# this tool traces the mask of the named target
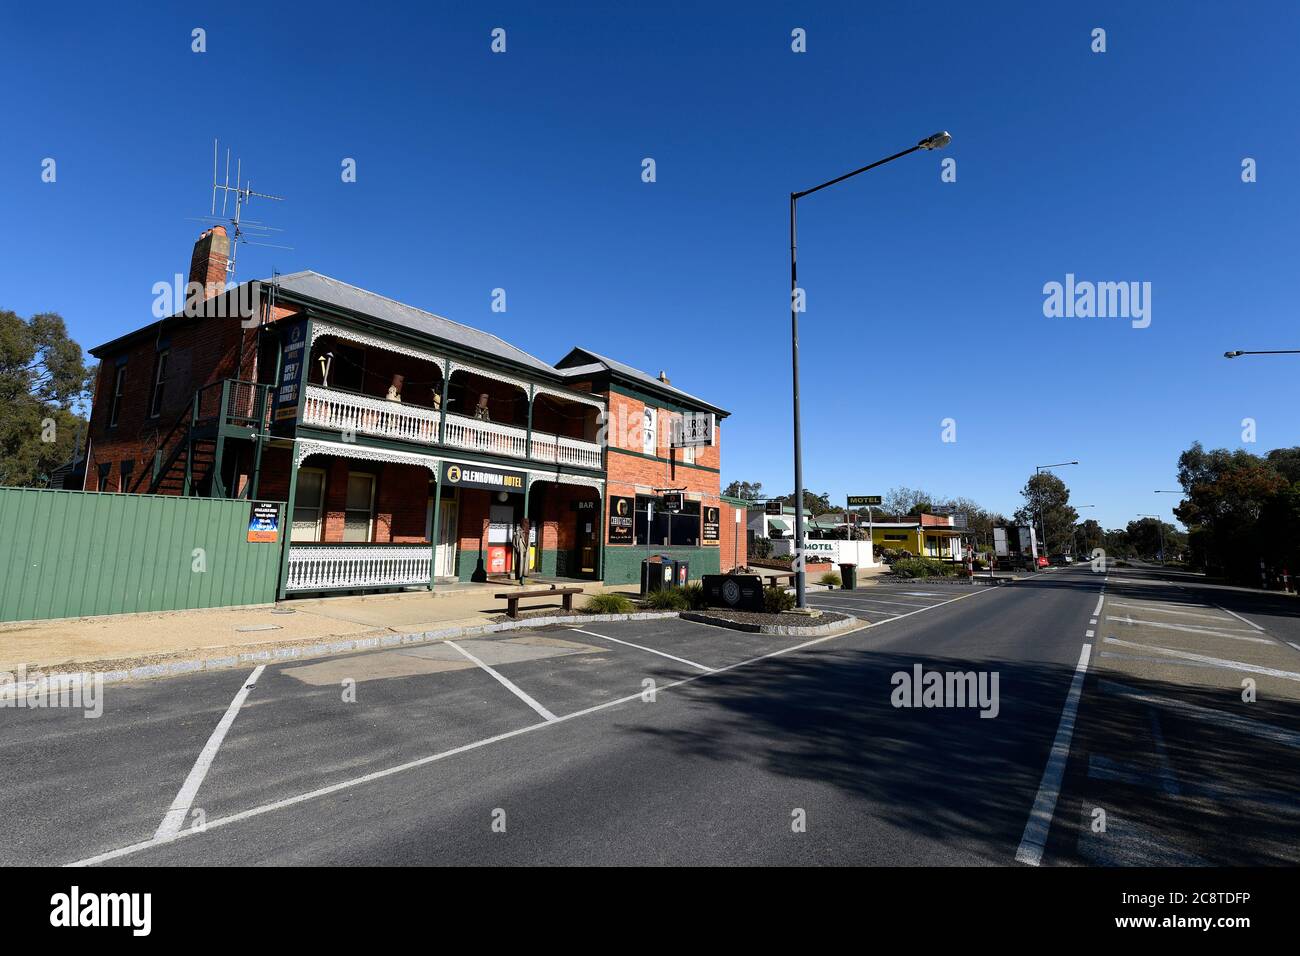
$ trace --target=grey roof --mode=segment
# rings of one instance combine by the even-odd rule
[[[554,375],[556,368],[493,335],[321,274],[309,270],[278,277],[279,289],[324,303],[356,312],[409,329],[424,335],[503,359],[530,369]],[[271,280],[261,280],[269,286]]]
[[[676,396],[690,403],[712,410],[725,416],[729,413],[717,406],[660,380],[634,367],[583,348],[575,348],[557,364],[557,371],[568,379],[592,375],[602,371],[612,372],[622,377],[636,382],[656,391]],[[567,364],[572,360],[579,364]]]

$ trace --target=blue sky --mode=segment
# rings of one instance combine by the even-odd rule
[[[726,407],[723,479],[759,480],[773,493],[790,489],[787,195],[899,150],[939,128],[954,134],[948,151],[916,154],[800,202],[800,278],[809,300],[802,324],[805,477],[810,488],[838,497],[904,485],[973,498],[1009,514],[1035,464],[1078,458],[1061,476],[1107,527],[1172,507],[1176,455],[1193,441],[1238,448],[1243,417],[1258,421],[1258,450],[1297,443],[1291,358],[1223,360],[1224,349],[1300,347],[1294,286],[1300,135],[1293,116],[1300,9],[1291,3],[885,4],[794,3],[516,4],[304,4],[183,6],[149,14],[134,4],[8,4],[0,15],[5,145],[0,152],[0,308],[59,311],[87,347],[149,322],[153,284],[183,270],[208,205],[212,137],[233,147],[255,187],[289,199],[250,211],[282,228],[292,251],[243,248],[238,278],[311,268],[498,334],[551,362],[577,344],[624,359]],[[1069,273],[1088,280],[1152,282],[1152,325],[1134,330],[1126,319],[1044,318],[1042,286]],[[507,53],[489,52],[492,28],[506,28]],[[192,28],[206,28],[208,53],[190,52]],[[1241,183],[1242,158],[1258,161],[1258,183]],[[1092,28],[1107,29],[1107,53],[1090,52]],[[957,182],[940,182],[940,160],[957,160]],[[43,158],[57,159],[57,183],[40,182]],[[508,312],[491,312],[491,289],[506,289]],[[790,51],[793,28],[806,29],[808,53]],[[341,182],[342,158],[357,160],[357,183]],[[641,182],[642,158],[656,159],[657,183]],[[941,442],[941,420],[956,419],[957,442]]]

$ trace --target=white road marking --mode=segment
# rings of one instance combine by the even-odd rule
[[[1167,614],[1176,614],[1182,616],[1188,616],[1218,621],[1226,623],[1231,623],[1219,615],[1200,614],[1195,612],[1176,610],[1150,604],[1132,604],[1120,602],[1112,602],[1115,606],[1132,608]]]
[[[573,631],[637,649],[690,666],[705,672],[714,672],[714,668],[648,647],[605,635],[574,627]]]
[[[1118,782],[1147,789],[1170,793],[1166,788],[1168,782],[1157,773],[1153,773],[1129,763],[1117,761],[1102,755],[1090,755],[1087,774],[1090,779],[1112,782]]]
[[[870,603],[904,607],[909,608],[923,608],[935,605],[920,604],[913,602],[904,602],[890,601],[858,596],[855,592],[847,592],[854,596],[851,598],[838,598],[842,600],[847,600],[862,601]]]
[[[1300,681],[1300,673],[1287,671],[1182,651],[1157,646],[1125,641],[1112,637],[1106,637],[1105,642],[1147,651],[1165,656],[1194,661],[1226,669]]]
[[[1092,647],[1084,643],[1062,712],[1056,735],[1015,859],[1019,862],[1034,866],[1039,865],[1050,829],[1070,748],[1078,705]]]
[[[205,745],[155,833],[154,840],[165,840],[173,837],[181,830],[198,791],[242,705],[266,666],[260,665],[255,668],[233,699]]]
[[[1096,625],[1097,623],[1097,618],[1093,617],[1094,618],[1090,618],[1089,623],[1091,625]]]
[[[865,613],[869,613],[873,615],[878,615],[886,619],[892,619],[901,615],[896,612],[875,609],[859,605],[855,606],[844,605],[819,602],[816,606],[818,609],[827,608],[839,610],[851,611],[860,614]]]
[[[1099,682],[1099,691],[1138,701],[1157,707],[1161,707],[1183,716],[1205,721],[1240,732],[1256,736],[1292,747],[1300,747],[1300,733],[1281,727],[1228,712],[1201,706],[1169,697],[1145,692],[1116,682],[1104,680]]]
[[[567,714],[552,721],[542,721],[358,777],[209,821],[202,833],[398,774],[516,737],[642,699],[644,691],[638,692]],[[816,638],[716,669],[712,674],[700,674],[670,682],[659,687],[660,692],[706,680],[710,676],[749,666],[842,638],[907,617],[986,593],[999,592],[997,587],[968,592],[957,597],[904,614],[886,621],[868,623],[859,628]],[[133,855],[155,847],[196,835],[198,831],[186,829],[162,839],[155,838],[95,855],[64,865],[68,867],[90,866]]]
[[[1106,620],[1131,625],[1137,625],[1194,634],[1214,636],[1258,643],[1269,644],[1273,642],[1268,639],[1251,636],[1247,636],[1250,632],[1230,631],[1186,625],[1182,625],[1138,619],[1127,616],[1121,617],[1108,615]]]
[[[1099,594],[1098,600],[1095,608],[1091,615],[1095,617],[1100,615],[1104,601],[1104,594]]]
[[[1246,619],[1240,615],[1228,609],[1218,605],[1214,605],[1217,607],[1258,631],[1264,631],[1265,629],[1261,626],[1254,623]]]
[[[1300,651],[1300,645],[1293,642],[1287,642],[1287,644],[1295,650]]]
[[[558,719],[555,715],[498,671],[481,660],[455,642],[448,639],[446,644],[454,649],[485,671],[541,716],[546,722],[552,722]]]
[[[1085,637],[1091,638],[1095,637],[1095,631],[1091,629],[1087,629],[1085,633]]]

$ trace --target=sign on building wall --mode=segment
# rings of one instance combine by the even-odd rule
[[[440,478],[446,486],[522,493],[525,489],[526,477],[524,472],[492,468],[485,466],[442,462]]]
[[[686,412],[674,418],[672,424],[672,445],[679,448],[707,446],[713,446],[716,420],[714,413],[700,412]]]
[[[702,544],[707,545],[718,545],[720,537],[720,509],[716,506],[703,505],[702,510]]]
[[[783,500],[773,500],[765,502],[764,510],[766,515],[774,515],[779,516],[783,514],[784,504]]]
[[[280,380],[275,396],[273,422],[277,425],[292,425],[297,419],[303,383],[306,377],[306,363],[308,359],[307,342],[307,320],[303,319],[287,324],[283,330],[281,372]]]
[[[280,504],[275,502],[255,501],[251,503],[249,522],[246,541],[256,543],[276,543],[279,539]]]
[[[635,501],[632,497],[610,496],[610,511],[608,521],[608,536],[610,544],[634,544],[634,513]]]

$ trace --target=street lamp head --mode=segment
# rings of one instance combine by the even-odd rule
[[[1230,359],[1238,357],[1244,353],[1239,350],[1235,351],[1227,351],[1224,353],[1224,357]]]
[[[942,131],[921,140],[917,145],[922,149],[931,150],[942,149],[950,143],[952,139],[951,135],[946,131]]]

